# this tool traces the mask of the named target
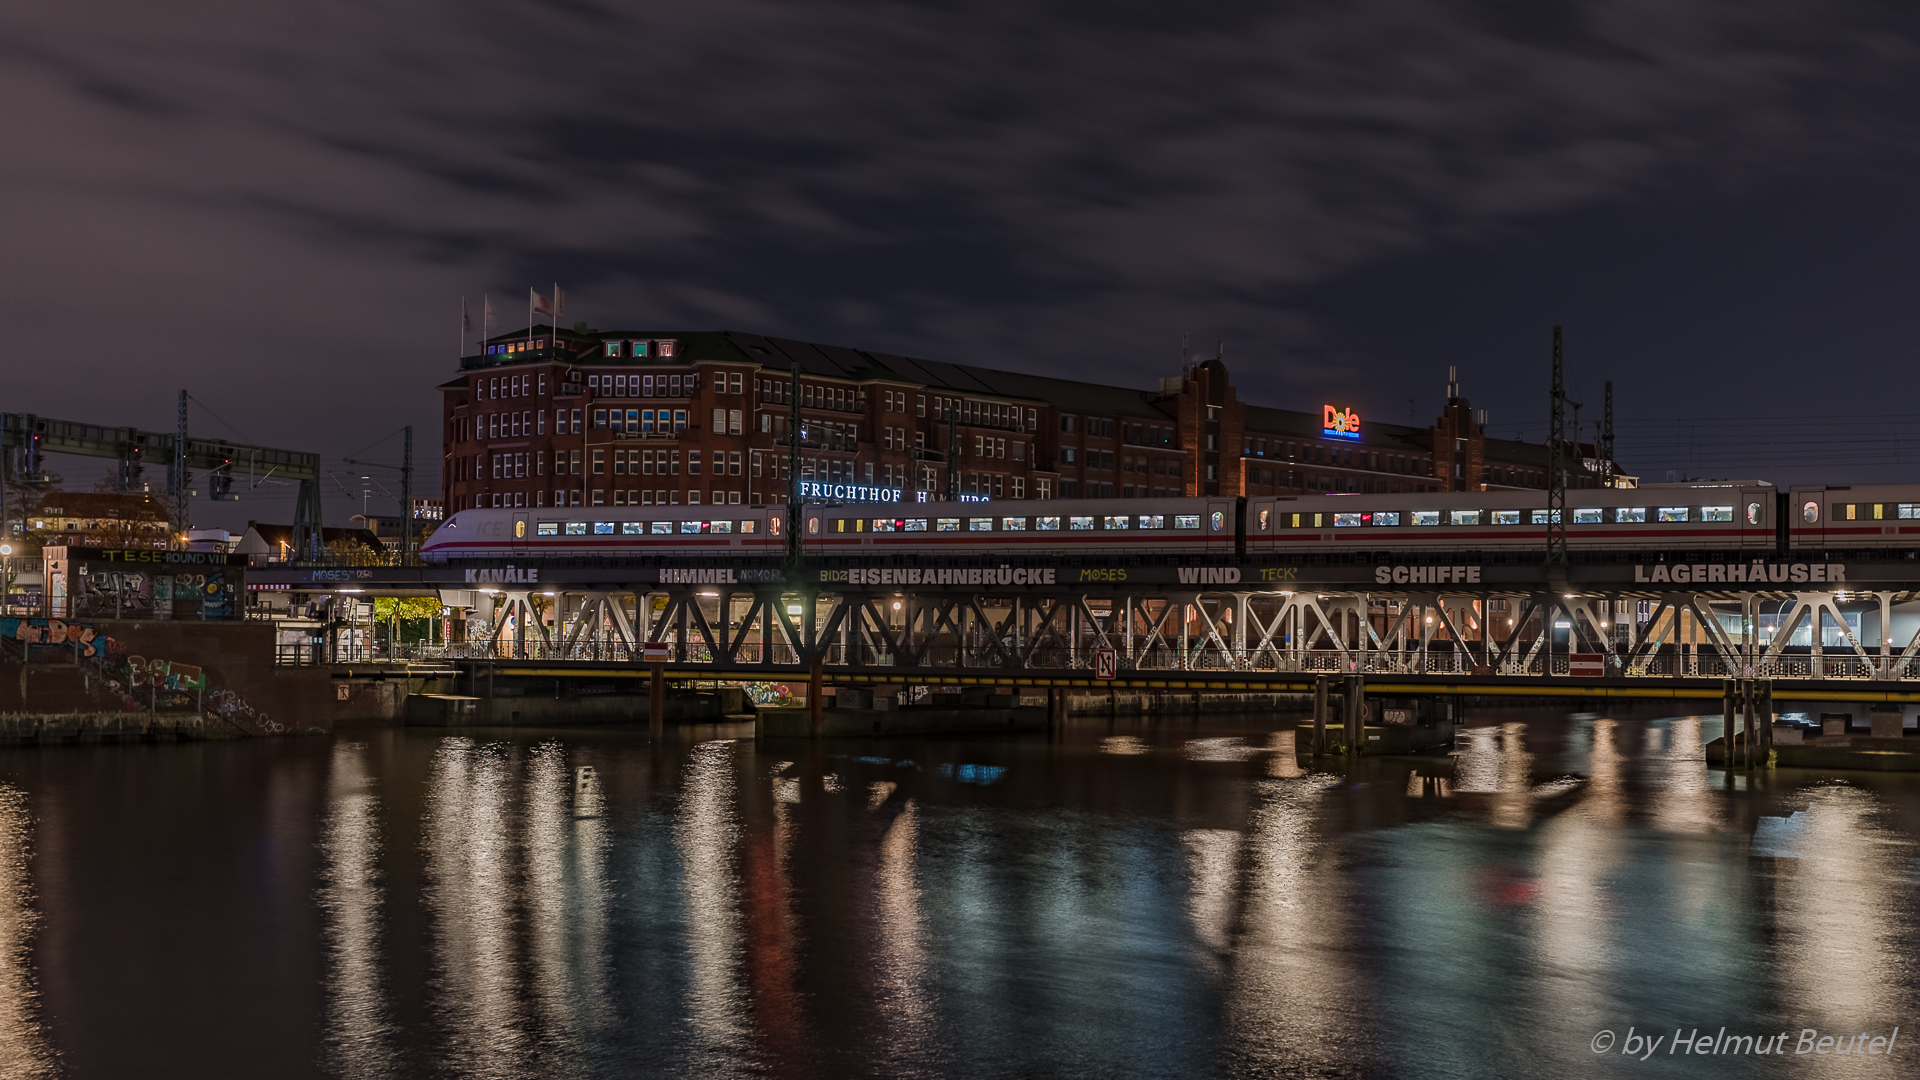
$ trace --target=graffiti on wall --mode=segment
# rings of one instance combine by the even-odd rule
[[[78,647],[82,657],[94,657],[100,654],[107,638],[91,626],[54,619],[0,618],[0,639],[16,640],[33,645],[72,645]]]

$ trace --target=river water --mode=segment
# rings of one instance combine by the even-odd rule
[[[1453,758],[1385,759],[1302,770],[1291,753],[1291,718],[1076,719],[1061,733],[985,740],[756,742],[737,729],[691,728],[654,747],[643,730],[378,732],[324,739],[0,750],[0,1076],[108,1077],[1480,1077],[1913,1075],[1920,1056],[1916,947],[1920,777],[1780,771],[1748,778],[1706,768],[1700,748],[1719,718],[1595,717],[1506,708],[1477,715]],[[1891,1055],[1814,1053],[1822,1036],[1865,1050],[1899,1026]]]

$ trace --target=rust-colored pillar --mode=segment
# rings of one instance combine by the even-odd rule
[[[664,665],[656,663],[651,668],[650,688],[649,721],[650,735],[656,738],[663,737],[666,705],[666,697],[664,677]]]

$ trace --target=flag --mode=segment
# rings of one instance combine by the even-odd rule
[[[490,298],[490,294],[485,294],[483,300],[482,335],[483,339],[490,336],[496,317],[494,307]]]
[[[535,290],[530,289],[530,295],[531,309],[534,315],[546,315],[550,317],[554,316],[554,308],[552,298],[539,293]]]
[[[563,291],[556,283],[553,288],[554,308],[553,312],[556,328],[566,313],[566,305]]]

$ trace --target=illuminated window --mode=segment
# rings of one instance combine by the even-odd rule
[[[670,521],[654,521],[649,523],[650,527],[650,534],[669,534],[673,532],[673,523]],[[656,499],[656,504],[661,500]]]
[[[1578,508],[1572,511],[1572,521],[1576,524],[1598,524],[1603,522],[1603,511],[1599,508]]]
[[[1107,530],[1124,530],[1130,528],[1130,517],[1124,515],[1120,516],[1106,516],[1104,526]]]
[[[1450,514],[1450,523],[1454,525],[1479,525],[1481,520],[1481,510],[1452,510]]]
[[[1819,503],[1812,501],[1805,503],[1802,509],[1803,520],[1808,524],[1817,523],[1820,515],[1819,510]]]
[[[928,531],[929,519],[905,519],[904,531],[911,532],[923,532]]]
[[[1557,511],[1550,511],[1546,509],[1536,509],[1531,512],[1531,523],[1536,524],[1550,524],[1559,523],[1559,516]]]
[[[1165,515],[1139,515],[1139,528],[1155,530],[1164,529],[1166,520]],[[1268,512],[1262,511],[1263,518]]]
[[[1732,522],[1734,507],[1730,506],[1708,506],[1702,507],[1700,520],[1704,522]]]
[[[1396,511],[1376,512],[1372,515],[1372,524],[1376,526],[1399,526],[1401,522],[1401,513]]]
[[[1647,509],[1643,508],[1618,508],[1615,512],[1615,523],[1644,523],[1647,519]]]
[[[954,532],[960,530],[960,519],[956,518],[941,518],[937,520],[936,531],[943,532]]]
[[[1200,520],[1199,515],[1174,515],[1174,529],[1179,530],[1197,530],[1200,526]]]
[[[1333,527],[1357,527],[1363,524],[1361,513],[1354,512],[1350,513],[1334,513],[1333,518]]]
[[[637,535],[644,534],[646,526],[644,522],[627,521],[621,523],[621,535]]]
[[[1520,511],[1514,510],[1496,510],[1491,513],[1491,524],[1496,525],[1516,525],[1520,523]]]
[[[1035,518],[1035,531],[1058,531],[1060,527],[1060,516],[1044,516]]]
[[[1412,511],[1411,516],[1411,524],[1415,526],[1436,526],[1440,524],[1440,511]]]
[[[1688,522],[1690,507],[1660,507],[1657,512],[1657,520],[1661,522]]]
[[[566,535],[586,535],[588,530],[588,525],[584,522],[567,522],[565,525],[565,531]]]
[[[560,523],[552,521],[543,521],[537,523],[536,532],[537,536],[555,536],[560,535]]]
[[[1002,529],[1008,531],[1025,531],[1027,522],[1026,517],[1010,517],[1002,519]]]
[[[1069,531],[1086,531],[1095,529],[1095,519],[1091,516],[1069,516]]]
[[[969,531],[992,531],[993,527],[993,518],[969,518]]]

